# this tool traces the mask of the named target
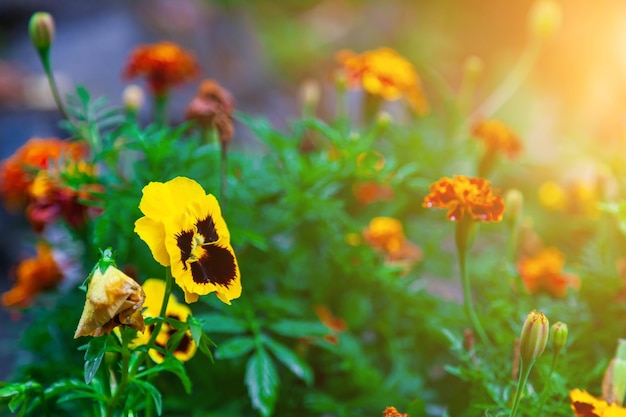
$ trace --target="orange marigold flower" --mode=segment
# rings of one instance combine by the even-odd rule
[[[228,143],[232,137],[234,129],[233,125],[232,114],[234,107],[234,100],[231,94],[218,83],[214,80],[208,79],[202,82],[195,96],[189,104],[186,110],[185,116],[187,120],[193,120],[206,129],[210,128],[217,130],[221,143]]]
[[[423,255],[421,248],[406,238],[403,229],[401,222],[396,219],[389,217],[376,217],[370,221],[368,227],[364,229],[362,234],[365,241],[371,246],[386,256],[386,261],[391,265],[404,266],[407,272],[414,263],[420,261]]]
[[[522,151],[522,145],[518,136],[506,125],[500,121],[491,119],[493,120],[482,120],[475,124],[472,133],[475,137],[483,142],[488,151],[492,151],[501,152],[507,155],[511,159],[515,158]]]
[[[337,54],[337,58],[345,73],[348,85],[353,88],[361,88],[372,95],[379,96],[386,100],[396,100],[402,98],[406,99],[414,112],[421,115],[428,111],[428,104],[422,90],[420,77],[411,63],[391,48],[380,48],[358,54],[348,50],[342,50]]]
[[[190,52],[171,42],[162,42],[156,44],[140,46],[133,51],[128,60],[123,73],[124,77],[128,78],[145,77],[152,92],[157,96],[166,95],[169,89],[184,82],[191,80],[199,74],[199,68],[194,55]]]
[[[626,408],[620,406],[616,404],[609,404],[604,400],[596,398],[584,390],[575,389],[570,391],[569,395],[571,400],[571,408],[576,417],[626,417]]]
[[[21,147],[9,158],[4,161],[0,167],[0,193],[7,207],[11,209],[17,209],[25,205],[28,200],[30,187],[35,177],[39,171],[49,169],[62,159],[75,160],[85,156],[86,148],[78,142],[69,142],[56,138],[32,138]]]
[[[2,304],[7,307],[27,307],[38,293],[44,290],[52,287],[62,280],[63,274],[54,258],[50,248],[47,244],[41,243],[36,247],[37,257],[26,259],[18,265],[16,272],[16,283],[11,289],[2,295]]]
[[[545,292],[556,298],[562,298],[566,296],[568,288],[571,287],[578,290],[580,286],[580,282],[579,278],[571,274],[562,273],[565,262],[565,255],[553,246],[542,250],[534,256],[529,258],[524,259],[518,263],[518,270],[520,274],[527,291],[531,294],[535,294],[541,292]]]
[[[422,207],[431,207],[447,209],[447,218],[453,221],[460,221],[466,214],[475,220],[486,222],[497,222],[501,221],[504,210],[504,205],[503,198],[492,189],[488,180],[481,178],[475,178],[459,175],[455,175],[453,179],[445,177],[430,185],[430,193],[425,197]]]
[[[409,415],[407,414],[398,412],[396,408],[392,406],[388,406],[383,412],[383,417],[409,417]]]
[[[388,184],[381,184],[374,182],[364,182],[353,185],[353,191],[354,195],[360,204],[365,205],[381,201],[392,201],[395,195],[393,188]]]

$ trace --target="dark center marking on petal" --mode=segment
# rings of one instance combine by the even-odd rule
[[[182,260],[184,270],[187,270],[187,266],[186,262],[191,255],[192,251],[193,231],[183,231],[176,235],[177,245],[181,252],[181,262]]]
[[[234,255],[229,249],[214,245],[204,246],[205,253],[195,262],[190,265],[193,279],[197,284],[205,284],[210,283],[222,286],[229,287],[230,283],[236,278],[236,267]]]
[[[204,237],[204,243],[212,243],[216,242],[219,238],[215,225],[214,221],[209,214],[205,219],[199,220],[196,224],[197,229],[199,234]]]

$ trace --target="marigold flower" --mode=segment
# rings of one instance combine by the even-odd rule
[[[390,217],[376,217],[370,221],[368,227],[364,229],[362,234],[365,241],[376,250],[385,254],[387,262],[392,265],[404,266],[409,268],[416,262],[422,260],[422,252],[421,248],[406,238],[400,221]]]
[[[215,292],[218,298],[228,304],[241,294],[240,272],[235,254],[230,242],[230,235],[216,198],[211,194],[206,194],[204,190],[197,182],[185,177],[177,177],[165,183],[152,182],[143,188],[143,195],[139,207],[145,216],[135,222],[135,231],[149,247],[155,260],[164,266],[170,266],[176,283],[185,291],[185,302],[197,302],[198,296]]]
[[[0,193],[7,207],[11,209],[17,209],[25,205],[29,198],[29,191],[35,177],[39,171],[49,169],[64,160],[75,161],[85,156],[86,150],[84,146],[77,142],[69,142],[56,138],[32,138],[21,147],[9,158],[4,161],[0,167]]]
[[[392,406],[388,406],[383,412],[383,417],[409,417],[409,415],[407,414],[398,412],[396,408]]]
[[[531,294],[535,294],[541,292],[545,292],[556,298],[562,298],[566,296],[568,288],[571,287],[578,290],[580,286],[580,282],[579,278],[573,275],[564,273],[563,269],[565,262],[565,255],[553,246],[542,250],[534,256],[521,260],[518,264],[518,270],[520,274],[527,291]]]
[[[586,391],[578,389],[573,389],[569,394],[571,402],[571,407],[576,417],[626,417],[626,408],[620,406],[615,404],[609,404],[605,401],[597,398],[593,396]]]
[[[442,178],[430,186],[430,193],[426,196],[422,205],[424,207],[431,207],[447,209],[447,218],[453,221],[461,221],[466,214],[475,220],[486,222],[497,222],[501,221],[504,210],[504,203],[502,197],[497,195],[495,191],[491,189],[490,182],[482,178],[473,178],[460,175],[455,175],[452,179],[447,177]]]
[[[127,325],[140,331],[144,331],[144,320],[141,312],[145,299],[145,295],[140,285],[134,280],[112,265],[106,266],[103,272],[98,264],[94,270],[89,282],[84,308],[75,333],[74,338],[85,336],[99,336],[110,333],[114,328],[121,324]]]
[[[144,312],[145,317],[159,317],[165,290],[165,281],[157,279],[147,279],[142,286],[146,295],[146,299],[144,305],[146,308]],[[176,347],[172,350],[172,354],[179,360],[184,362],[190,359],[195,355],[197,348],[189,330],[187,330]],[[187,305],[180,303],[174,295],[170,294],[165,314],[165,318],[174,319],[184,323],[192,314],[190,309]],[[156,345],[165,350],[169,339],[178,331],[167,322],[163,322],[160,331],[155,340]],[[147,343],[151,338],[156,325],[150,324],[142,334],[138,334],[132,345],[139,346]],[[153,360],[157,363],[163,362],[165,358],[164,354],[160,351],[155,349],[150,349],[148,353]]]
[[[392,201],[395,195],[393,188],[388,184],[381,184],[374,182],[364,182],[353,185],[353,193],[357,201],[362,205],[366,205],[381,201]]]
[[[506,125],[500,121],[491,119],[493,120],[483,120],[478,122],[474,125],[472,133],[474,137],[482,142],[488,151],[493,152],[501,152],[507,155],[510,160],[518,156],[522,149],[522,145],[518,136]]]
[[[381,97],[386,100],[396,100],[402,98],[406,99],[413,111],[418,114],[425,114],[428,110],[428,104],[422,90],[420,77],[411,63],[391,48],[380,48],[375,50],[367,51],[360,55],[348,50],[343,50],[338,53],[337,58],[345,73],[348,85],[353,88],[361,88],[370,94]]]
[[[543,354],[548,340],[550,330],[548,318],[543,313],[532,310],[527,316],[523,325],[520,338],[520,354],[523,362],[528,366],[534,362],[537,358]]]
[[[128,78],[145,77],[152,92],[157,96],[163,96],[173,87],[190,80],[196,77],[199,73],[199,68],[194,55],[190,52],[171,42],[162,42],[157,44],[147,45],[143,45],[135,49],[129,57],[123,73],[124,77]]]
[[[25,260],[18,265],[16,272],[16,283],[11,289],[2,295],[2,304],[7,307],[26,307],[38,293],[46,289],[53,287],[63,279],[63,274],[57,263],[49,246],[44,243],[39,243],[36,248],[36,257]]]
[[[189,104],[186,110],[185,116],[187,120],[193,120],[206,129],[217,129],[221,143],[226,143],[231,140],[234,130],[232,117],[232,113],[234,109],[234,100],[231,94],[218,83],[214,80],[208,79],[202,82],[195,96]]]

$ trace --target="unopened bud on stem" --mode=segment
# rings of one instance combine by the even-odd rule
[[[531,365],[537,358],[543,354],[548,340],[550,330],[549,321],[543,313],[532,310],[527,316],[522,329],[520,340],[520,351],[521,357],[526,366]]]
[[[550,335],[550,339],[551,339],[556,351],[560,351],[565,345],[567,341],[568,333],[568,329],[567,324],[560,322],[556,322],[558,323],[553,324],[551,328]]]
[[[32,15],[29,24],[29,34],[32,42],[37,51],[41,54],[46,52],[50,47],[54,37],[55,27],[53,18],[48,12],[37,12]]]

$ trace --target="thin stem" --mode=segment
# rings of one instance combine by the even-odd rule
[[[521,361],[521,370],[516,390],[512,408],[509,417],[515,417],[517,413],[522,393],[526,384],[531,370],[534,363],[534,361],[527,365],[523,359]]]
[[[58,109],[62,115],[65,119],[69,120],[68,114],[66,111],[60,96],[54,76],[51,69],[50,61],[48,52],[44,53],[40,53],[40,57],[53,97],[56,105]]]
[[[547,399],[551,385],[551,378],[556,368],[557,361],[560,353],[560,349],[555,349],[553,356],[551,365],[549,373],[540,397],[540,402],[538,416],[542,416],[543,409]]]
[[[115,408],[117,404],[121,398],[121,396],[125,389],[128,382],[128,376],[130,356],[130,352],[126,338],[127,337],[122,336],[122,348],[121,350],[122,360],[121,377],[120,382],[117,386],[113,395],[107,405],[107,409],[106,414],[107,417],[113,417],[115,412]]]
[[[472,225],[473,220],[464,218],[459,221],[456,226],[456,241],[463,293],[464,301],[464,309],[474,329],[478,335],[480,340],[484,345],[488,345],[488,338],[475,312],[472,299],[470,283],[466,268],[466,252],[469,229]]]
[[[220,174],[221,178],[220,189],[220,203],[223,211],[227,203],[226,202],[227,176],[227,143],[223,141],[220,141],[221,156],[220,163]]]
[[[156,124],[161,125],[165,125],[167,122],[166,112],[167,108],[168,97],[167,93],[162,93],[154,96],[154,120]]]

